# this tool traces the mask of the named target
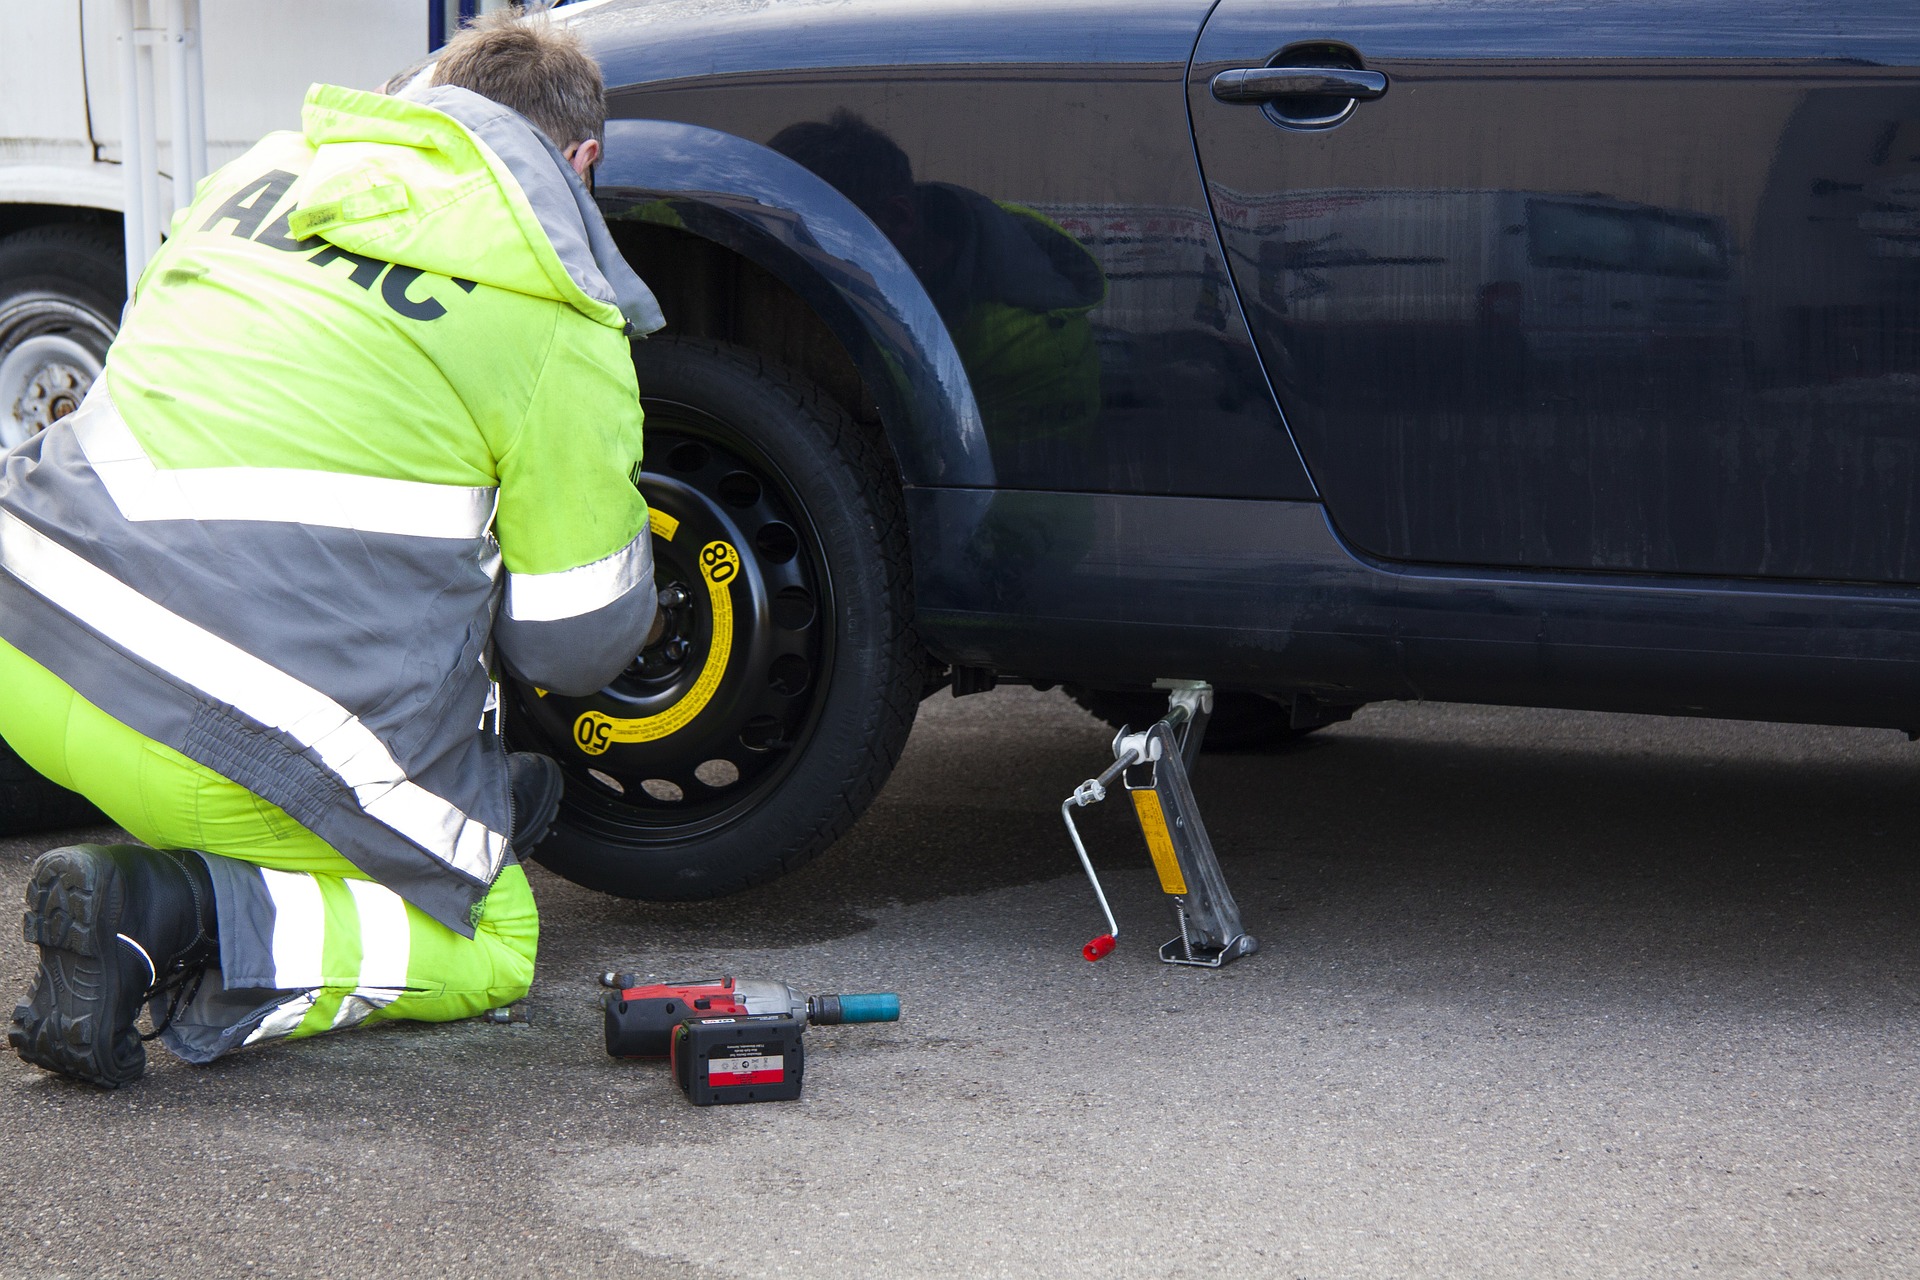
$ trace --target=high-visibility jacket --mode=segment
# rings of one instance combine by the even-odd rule
[[[641,416],[626,334],[660,326],[654,298],[622,262],[590,197],[551,142],[513,111],[460,88],[425,89],[414,101],[316,85],[306,97],[302,131],[274,134],[206,180],[141,278],[123,330],[83,408],[0,458],[0,634],[113,717],[279,805],[373,878],[462,934],[507,856],[512,809],[502,748],[478,728],[489,683],[488,649],[523,679],[561,692],[587,692],[610,680],[634,655],[655,608],[645,505],[630,479],[641,458]]]

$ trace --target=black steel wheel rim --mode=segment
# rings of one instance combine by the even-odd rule
[[[647,459],[638,483],[652,510],[656,585],[681,588],[688,600],[667,610],[667,629],[609,687],[586,697],[565,697],[521,685],[510,687],[507,726],[517,747],[541,750],[557,760],[569,776],[563,818],[581,831],[613,839],[670,840],[711,834],[752,812],[791,770],[816,725],[831,672],[835,612],[832,586],[819,534],[786,474],[730,424],[693,406],[647,399]]]

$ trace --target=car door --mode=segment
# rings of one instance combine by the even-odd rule
[[[1201,164],[1234,282],[1301,452],[1340,532],[1356,548],[1389,559],[1443,563],[1901,582],[1920,580],[1920,8],[1853,0],[1816,6],[1772,0],[1336,3],[1331,0],[1222,0],[1200,37],[1187,86]]]

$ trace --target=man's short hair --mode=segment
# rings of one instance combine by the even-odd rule
[[[602,138],[605,120],[604,88],[600,68],[574,32],[551,21],[544,13],[526,17],[516,8],[482,15],[458,32],[439,54],[431,84],[463,87],[519,112],[563,149],[584,140]]]

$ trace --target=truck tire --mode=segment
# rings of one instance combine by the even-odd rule
[[[106,228],[84,224],[60,224],[26,229],[0,239],[0,451],[18,444],[76,408],[100,371],[124,301],[123,257],[118,238]],[[107,821],[98,810],[82,797],[45,779],[0,741],[0,836]]]
[[[1228,690],[1215,692],[1215,704],[1201,744],[1201,752],[1221,752],[1269,747],[1296,740],[1321,726],[1293,728],[1290,707],[1254,693]],[[1165,715],[1168,704],[1166,694],[1149,691],[1095,689],[1067,686],[1065,692],[1081,707],[1115,728],[1145,729]]]
[[[34,771],[4,741],[0,741],[0,836],[12,836],[46,829],[104,824],[108,819],[85,798],[53,783]]]
[[[922,690],[924,662],[912,631],[909,551],[899,482],[883,445],[818,388],[748,350],[704,340],[658,337],[635,344],[634,358],[646,416],[646,462],[637,482],[652,508],[657,584],[682,588],[688,601],[669,610],[666,630],[611,686],[589,697],[568,698],[518,684],[504,689],[505,724],[513,747],[551,754],[566,771],[566,791],[555,827],[532,855],[565,878],[610,894],[655,900],[696,900],[729,894],[789,871],[821,852],[852,824],[880,790],[904,746]]]
[[[76,408],[101,370],[125,300],[123,253],[117,237],[105,227],[76,223],[31,227],[0,239],[0,450],[14,446]]]

